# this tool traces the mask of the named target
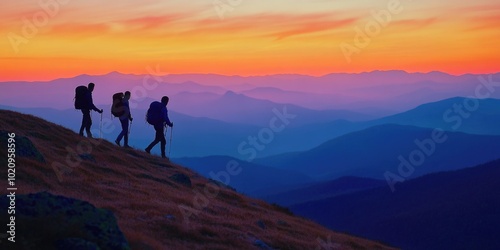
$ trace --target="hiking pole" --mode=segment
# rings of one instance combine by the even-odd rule
[[[100,137],[102,140],[102,120],[103,116],[101,111],[100,116]]]
[[[170,159],[172,144],[173,130],[173,125],[171,128],[170,138],[169,147],[169,157]]]
[[[132,122],[132,121],[130,121],[128,133],[129,136],[131,132]]]

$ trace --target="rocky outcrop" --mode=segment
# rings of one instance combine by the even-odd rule
[[[51,194],[46,192],[36,193],[37,194],[21,195],[15,196],[15,203],[16,243],[6,241],[0,242],[0,249],[10,249],[14,246],[20,249],[89,249],[112,250],[126,250],[130,249],[128,242],[119,228],[115,217],[111,211],[104,209],[97,208],[88,202]],[[4,196],[0,198],[0,207],[9,207],[10,201],[9,197]],[[6,219],[6,216],[2,216],[0,223],[6,225],[9,221],[1,221]]]

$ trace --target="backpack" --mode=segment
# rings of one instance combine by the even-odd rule
[[[154,125],[159,124],[163,122],[162,115],[162,109],[164,105],[161,103],[157,101],[155,101],[151,103],[146,115],[146,120],[149,124]]]
[[[111,108],[111,112],[114,117],[120,117],[124,115],[125,113],[125,109],[123,103],[123,93],[115,93],[113,96],[113,102]]]
[[[87,87],[85,86],[78,86],[75,90],[75,96],[74,103],[75,109],[84,109],[88,108],[87,97],[88,92],[89,92]]]

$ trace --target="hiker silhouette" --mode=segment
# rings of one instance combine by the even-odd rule
[[[80,87],[84,87],[86,86],[81,86],[77,88],[77,94],[75,98],[76,99],[75,104],[75,108],[80,109],[83,115],[81,127],[79,133],[82,137],[85,128],[88,138],[92,138],[92,134],[90,130],[92,123],[91,114],[90,116],[91,109],[102,114],[103,110],[96,107],[93,102],[92,95],[95,86],[94,83],[89,83],[86,91],[81,92],[83,97],[79,97],[79,88],[84,89]],[[77,108],[77,102],[80,102],[80,106]]]
[[[155,132],[155,140],[144,150],[149,154],[151,150],[158,142],[161,142],[161,154],[162,158],[167,158],[165,153],[166,141],[164,134],[164,129],[166,125],[173,127],[173,123],[169,119],[168,115],[168,111],[166,107],[170,99],[166,96],[162,96],[161,102],[156,101],[151,103],[149,108],[147,114],[146,118],[148,123],[154,126]]]
[[[124,139],[124,143],[123,147],[127,148],[131,148],[128,144],[129,126],[129,122],[133,121],[133,119],[131,115],[129,104],[129,100],[132,94],[128,91],[126,91],[123,97],[123,99],[119,100],[121,103],[120,108],[121,114],[119,117],[120,122],[122,127],[122,130],[115,141],[115,143],[119,146],[122,139],[123,138]]]

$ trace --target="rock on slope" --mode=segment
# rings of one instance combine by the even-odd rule
[[[99,209],[87,202],[77,200],[61,196],[56,196],[46,192],[26,195],[15,195],[16,208],[15,231],[14,239],[16,243],[15,247],[8,241],[0,242],[1,249],[39,249],[43,246],[50,248],[54,247],[59,250],[76,249],[126,250],[130,248],[123,234],[118,227],[113,213],[105,209]],[[0,199],[0,207],[8,207],[12,197],[2,196]],[[1,216],[0,221],[3,225],[11,224],[7,216]],[[12,237],[9,233],[8,237]]]

